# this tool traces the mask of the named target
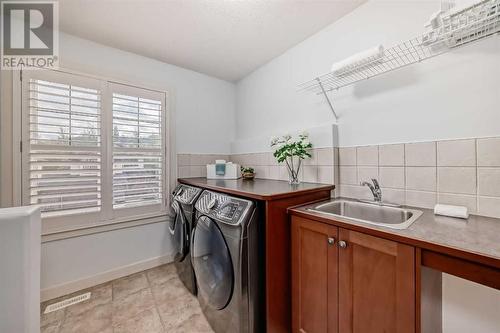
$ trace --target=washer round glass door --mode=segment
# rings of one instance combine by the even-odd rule
[[[174,211],[174,217],[170,220],[169,227],[169,231],[171,236],[172,244],[174,248],[174,261],[182,261],[188,253],[187,222],[179,203],[175,201],[171,204]]]
[[[233,274],[233,267],[229,250],[223,235],[216,223],[207,216],[201,216],[197,221],[194,230],[192,239],[191,256],[197,283],[199,297],[203,298],[207,305],[214,309],[219,310],[223,309],[229,302],[232,295],[234,279]]]

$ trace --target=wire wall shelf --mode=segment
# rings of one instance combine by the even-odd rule
[[[405,41],[395,46],[384,50],[382,56],[346,68],[321,75],[309,81],[299,84],[299,91],[310,92],[318,94],[324,94],[330,107],[336,115],[327,93],[382,74],[407,66],[414,64],[449,51],[469,43],[500,33],[500,0],[484,0],[466,8],[445,13],[438,28],[431,29],[421,36]]]

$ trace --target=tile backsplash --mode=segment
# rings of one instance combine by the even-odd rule
[[[373,199],[372,195],[368,188],[360,186],[361,182],[376,177],[380,183],[385,201],[432,209],[436,203],[468,206],[470,213],[500,218],[500,138],[474,139],[449,140],[415,143],[333,148],[312,148],[312,158],[304,161],[300,174],[300,179],[305,182],[313,182],[337,184],[334,195],[360,199]],[[226,155],[192,154],[178,154],[178,177],[201,177],[206,176],[205,164],[212,163],[217,159],[223,159],[254,168],[256,172],[256,178],[288,180],[286,167],[282,164],[278,164],[270,152]]]
[[[201,154],[177,154],[178,177],[202,177],[206,176],[206,164],[213,163],[217,159],[222,159],[246,166],[254,167],[256,174],[256,178],[267,179],[288,180],[288,176],[286,168],[283,164],[278,164],[272,153],[268,152],[256,153],[225,155]],[[311,151],[312,157],[304,161],[300,173],[300,180],[306,182],[315,182],[335,184],[335,160],[334,151],[338,151],[331,148],[316,148]]]
[[[316,148],[311,150],[312,158],[304,160],[299,173],[299,180],[306,182],[316,182],[330,184],[335,184],[335,161],[339,160],[335,156],[336,149],[330,148]],[[256,178],[267,179],[288,180],[288,174],[285,164],[278,164],[271,152],[260,153],[238,154],[231,155],[231,161],[241,165],[254,167],[256,174]]]
[[[376,176],[381,184],[384,200],[397,203],[427,208],[432,208],[437,203],[468,206],[470,213],[500,218],[500,138],[485,138],[481,139],[449,140],[417,143],[339,148],[339,180],[337,184],[341,196],[363,199],[371,199],[372,195],[368,188],[360,186],[360,182],[372,176]]]
[[[215,162],[215,160],[230,160],[230,155],[218,154],[177,154],[177,175],[179,178],[200,177],[206,177],[206,165],[211,164]]]

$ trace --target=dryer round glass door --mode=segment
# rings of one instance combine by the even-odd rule
[[[214,309],[219,310],[223,309],[229,302],[232,295],[234,279],[233,271],[233,267],[229,250],[224,237],[221,231],[215,222],[206,216],[201,216],[197,221],[194,230],[192,239],[191,256],[196,278],[198,289],[198,294],[208,306]]]
[[[174,215],[170,221],[169,226],[169,230],[171,237],[170,236],[174,250],[174,261],[182,261],[188,253],[188,245],[187,222],[183,212],[178,202],[174,201],[172,204]]]

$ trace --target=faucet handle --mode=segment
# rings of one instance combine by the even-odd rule
[[[374,185],[374,186],[376,189],[380,189],[379,183],[377,179],[373,178],[371,179]]]

